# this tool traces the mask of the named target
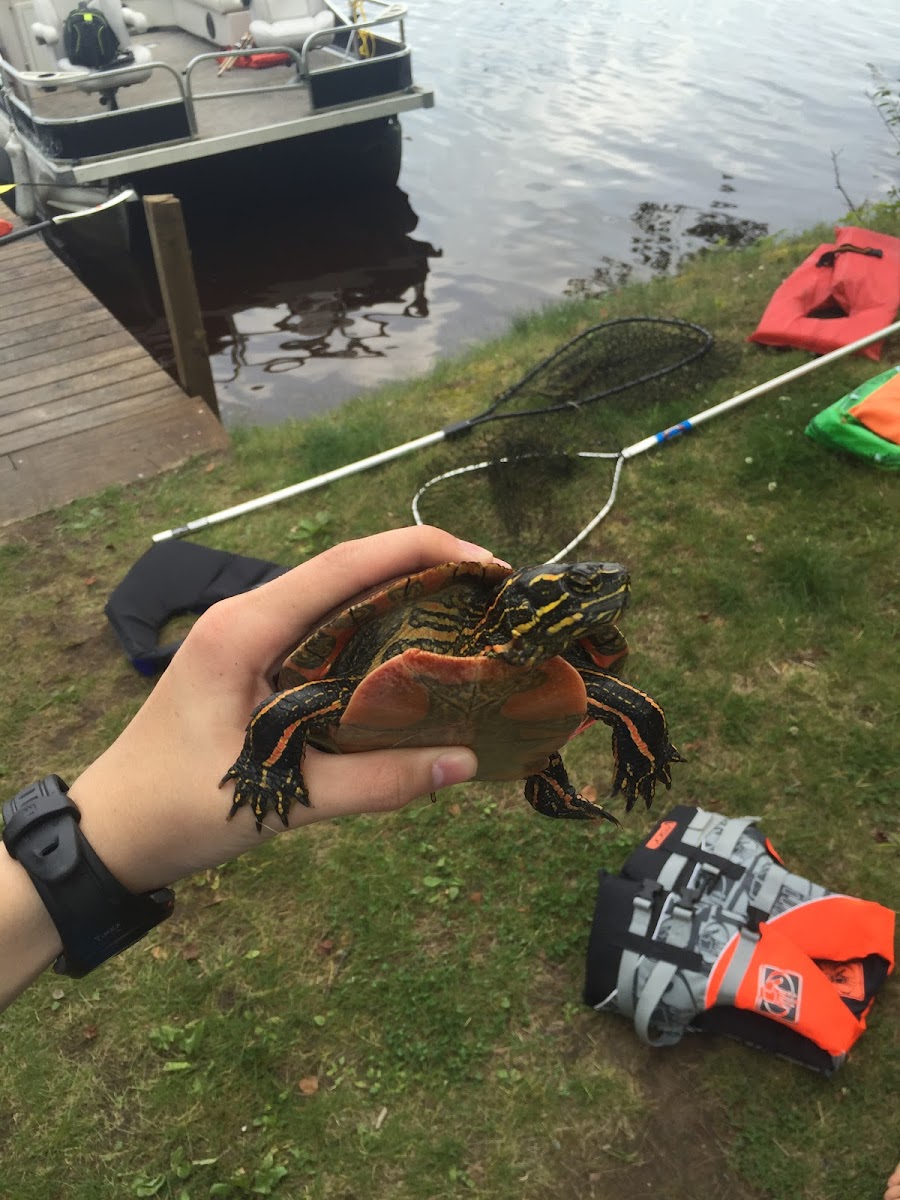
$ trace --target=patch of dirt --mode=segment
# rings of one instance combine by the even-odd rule
[[[611,1014],[596,1014],[586,1010],[567,1023],[559,1021],[561,989],[571,993],[577,981],[562,989],[558,970],[538,991],[532,1011],[539,1021],[544,1002],[548,1019],[544,1031],[556,1035],[562,1058],[571,1062],[587,1056],[628,1075],[649,1112],[640,1121],[622,1120],[615,1142],[604,1146],[585,1137],[583,1125],[570,1136],[559,1133],[561,1169],[550,1193],[554,1200],[698,1200],[767,1200],[768,1193],[760,1193],[732,1172],[728,1165],[727,1145],[734,1132],[716,1099],[705,1094],[704,1067],[716,1046],[716,1040],[692,1034],[676,1047],[655,1049],[640,1042],[628,1022]]]
[[[726,1146],[733,1133],[717,1102],[703,1094],[703,1062],[714,1049],[711,1041],[702,1041],[699,1035],[688,1038],[677,1047],[656,1050],[640,1043],[624,1021],[617,1030],[615,1017],[608,1017],[609,1030],[597,1027],[608,1020],[599,1015],[591,1022],[593,1038],[603,1040],[606,1059],[637,1081],[640,1093],[653,1110],[635,1129],[627,1151],[635,1155],[635,1160],[588,1173],[589,1191],[578,1188],[559,1194],[560,1199],[599,1200],[648,1197],[670,1200],[692,1200],[701,1195],[708,1200],[763,1200],[762,1195],[734,1174],[728,1167]]]

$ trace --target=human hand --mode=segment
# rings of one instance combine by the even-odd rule
[[[269,822],[259,834],[251,811],[243,808],[228,822],[234,784],[219,783],[240,750],[251,711],[273,691],[272,679],[286,652],[325,615],[370,586],[447,561],[492,561],[491,553],[433,527],[409,527],[338,545],[257,590],[220,602],[201,616],[140,711],[111,747],[75,780],[69,793],[82,811],[81,828],[106,866],[129,890],[145,892],[235,857],[281,829],[278,821]],[[375,751],[344,756],[308,749],[304,769],[312,806],[292,806],[290,828],[343,815],[397,809],[417,797],[473,777],[478,763],[469,748],[440,747]]]

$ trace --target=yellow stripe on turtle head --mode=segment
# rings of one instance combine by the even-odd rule
[[[591,636],[593,631],[614,623],[628,603],[629,573],[618,563],[590,563],[550,564],[518,570],[500,588],[481,625],[488,653],[516,663],[539,661],[563,652],[576,641]]]

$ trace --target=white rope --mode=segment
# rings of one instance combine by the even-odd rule
[[[582,451],[575,454],[577,458],[616,459],[612,485],[605,505],[587,525],[559,552],[545,561],[550,562],[560,561],[586,537],[590,534],[609,512],[615,501],[620,474],[625,460],[620,452],[592,452]],[[427,481],[415,494],[412,501],[412,514],[417,525],[424,524],[419,507],[420,498],[435,484],[467,473],[484,470],[492,466],[514,462],[546,457],[537,453],[507,456],[492,460],[487,460],[453,469],[438,475]]]

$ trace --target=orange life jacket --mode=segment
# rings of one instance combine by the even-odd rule
[[[856,227],[836,228],[835,244],[822,244],[777,288],[765,310],[757,328],[748,340],[766,345],[804,349],[821,354],[837,349],[891,324],[900,308],[900,238]],[[882,345],[879,341],[857,352],[878,362]]]
[[[601,875],[587,958],[585,1002],[598,1010],[612,1009],[632,1018],[641,1039],[658,1046],[676,1044],[688,1030],[726,1033],[828,1074],[837,1069],[863,1031],[875,994],[893,968],[894,913],[881,905],[832,892],[788,870],[751,818],[732,819],[681,805],[666,816],[627,860],[620,876]]]
[[[847,411],[873,433],[895,444],[900,446],[900,376],[895,369],[892,375],[885,373],[887,379]]]

